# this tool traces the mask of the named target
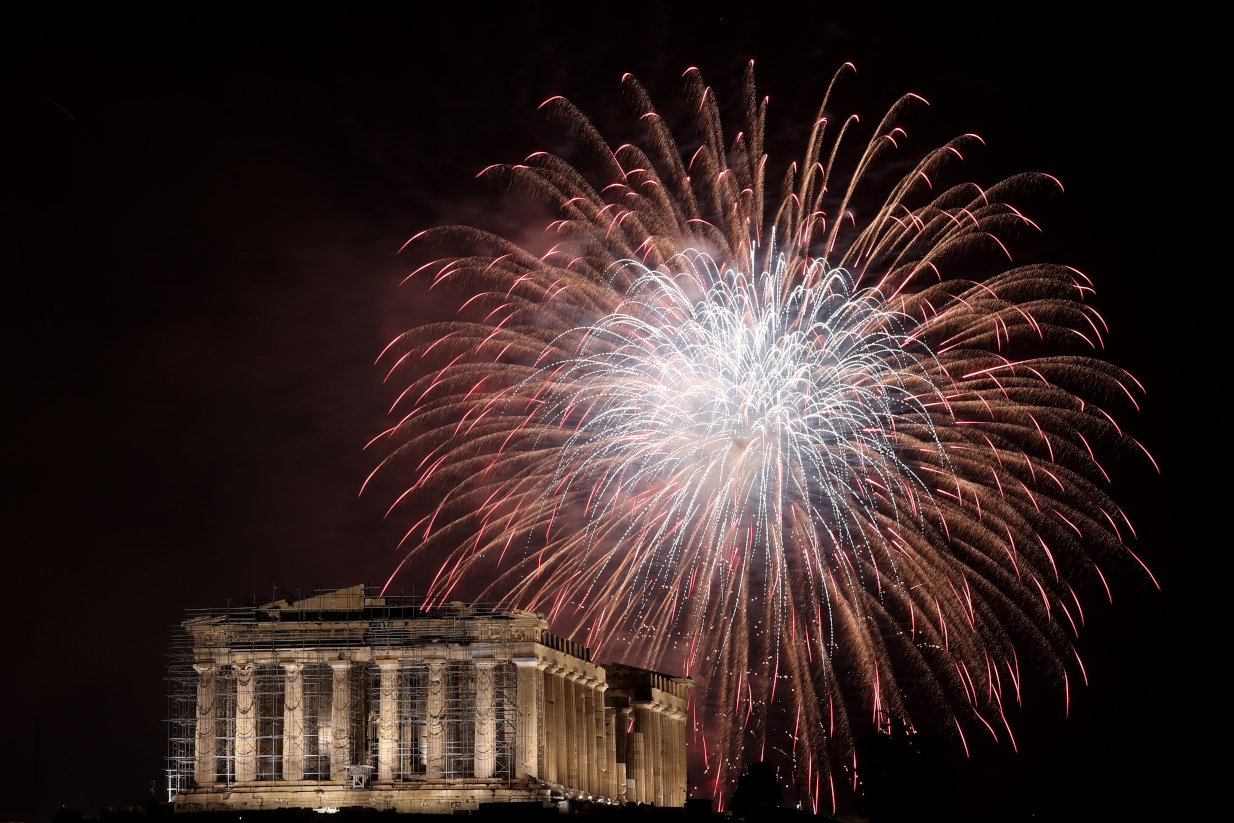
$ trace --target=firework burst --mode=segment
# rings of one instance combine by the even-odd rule
[[[1132,556],[1122,542],[1128,519],[1101,488],[1108,479],[1096,455],[1135,444],[1104,409],[1133,401],[1140,386],[1121,369],[1076,352],[1100,347],[1105,323],[1084,301],[1090,281],[1070,267],[1030,264],[977,280],[958,278],[981,253],[1008,255],[1002,237],[1031,221],[1003,199],[1018,188],[1058,184],[1046,175],[1020,175],[984,190],[970,183],[935,191],[941,169],[978,138],[967,134],[928,154],[860,227],[850,211],[855,189],[880,154],[898,147],[897,119],[914,94],[892,106],[846,179],[833,174],[840,144],[856,121],[830,122],[826,96],[800,164],[789,168],[778,200],[764,198],[764,101],[755,96],[752,68],[744,82],[745,128],[726,148],[714,95],[693,69],[685,74],[700,144],[687,161],[636,79],[622,79],[647,131],[644,143],[611,149],[572,104],[558,97],[544,104],[598,161],[603,188],[549,153],[485,171],[540,197],[560,216],[547,229],[561,241],[541,257],[470,227],[443,227],[412,239],[462,248],[465,255],[436,259],[415,272],[460,294],[460,308],[482,319],[425,326],[400,336],[381,354],[408,383],[394,407],[399,422],[377,439],[392,451],[376,471],[402,480],[395,506],[430,495],[437,505],[407,532],[408,560],[443,557],[428,596],[444,601],[463,580],[484,581],[490,596],[547,613],[580,640],[645,665],[687,672],[701,682],[691,723],[711,791],[724,792],[753,751],[791,761],[798,792],[818,809],[834,804],[836,778],[852,778],[854,720],[928,716],[964,741],[972,732],[1012,738],[1004,707],[1020,698],[1022,659],[1044,668],[1065,694],[1082,667],[1071,641],[1084,617],[1073,585],[1105,581],[1098,563]]]

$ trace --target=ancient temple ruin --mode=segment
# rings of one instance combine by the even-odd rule
[[[286,600],[192,613],[177,632],[170,659],[168,793],[178,810],[371,807],[409,812],[449,812],[494,802],[526,801],[683,806],[686,798],[686,700],[690,681],[622,665],[592,663],[589,649],[551,634],[542,614],[453,604],[429,611],[414,597],[375,597],[356,587],[290,602]]]

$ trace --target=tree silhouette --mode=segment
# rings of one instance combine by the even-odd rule
[[[748,763],[739,778],[730,802],[730,807],[735,817],[745,817],[753,806],[781,807],[783,803],[783,795],[775,767],[765,761]]]
[[[912,729],[900,717],[889,717],[879,730],[868,735],[856,744],[859,755],[858,775],[861,783],[861,801],[865,814],[872,823],[884,821],[912,821],[957,820],[959,815],[958,806],[945,760],[946,745],[937,739]]]

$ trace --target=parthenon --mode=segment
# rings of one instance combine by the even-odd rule
[[[478,808],[480,803],[513,802],[685,805],[686,793],[686,701],[691,681],[628,666],[592,663],[590,649],[552,634],[542,614],[454,603],[429,610],[413,597],[375,597],[359,586],[300,599],[200,612],[183,621],[173,647],[168,681],[171,712],[168,793],[178,810],[372,807],[407,812],[445,812]]]

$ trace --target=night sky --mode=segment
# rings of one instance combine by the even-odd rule
[[[395,253],[409,235],[439,223],[473,223],[517,239],[536,236],[544,221],[475,175],[482,167],[569,145],[535,108],[549,95],[567,95],[617,144],[636,134],[617,82],[624,71],[636,73],[663,111],[681,110],[683,69],[698,65],[726,108],[749,58],[771,103],[768,144],[775,181],[800,150],[829,77],[846,59],[858,65],[833,104],[871,127],[899,93],[917,91],[933,104],[907,116],[909,158],[969,130],[988,142],[965,166],[982,185],[1021,170],[1046,171],[1062,179],[1067,192],[1016,201],[1046,232],[1012,247],[1019,259],[1073,264],[1097,282],[1096,305],[1111,325],[1107,355],[1148,387],[1142,413],[1119,421],[1155,454],[1163,475],[1132,454],[1107,461],[1116,498],[1138,526],[1138,551],[1163,584],[1160,594],[1130,565],[1113,573],[1114,605],[1088,590],[1080,643],[1092,685],[1073,694],[1070,720],[1053,694],[1032,678],[1016,726],[1020,752],[979,745],[972,759],[953,758],[952,783],[974,821],[1030,811],[1040,819],[1164,819],[1209,791],[1199,741],[1223,705],[1207,700],[1224,648],[1209,645],[1207,609],[1220,598],[1226,539],[1207,535],[1229,482],[1213,468],[1227,450],[1205,434],[1221,402],[1204,333],[1229,289],[1202,256],[1211,235],[1190,226],[1206,128],[1201,74],[1168,20],[1127,14],[1083,21],[1062,10],[938,3],[915,13],[816,4],[807,15],[706,4],[522,4],[519,11],[368,9],[305,5],[284,13],[223,6],[8,10],[3,13],[5,342],[5,520],[0,821],[46,821],[62,803],[86,813],[162,793],[167,632],[187,608],[220,605],[248,594],[384,581],[401,556],[393,550],[408,522],[382,520],[390,496],[356,497],[361,483],[382,455],[362,452],[397,393],[372,362],[394,334],[441,315],[425,292],[396,286],[413,266]]]

